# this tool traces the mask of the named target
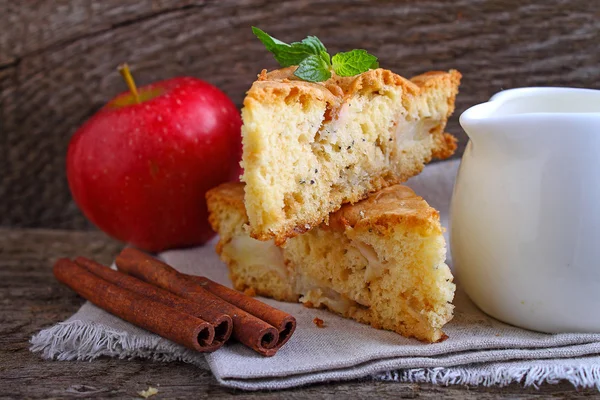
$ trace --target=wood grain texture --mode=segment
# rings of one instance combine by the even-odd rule
[[[208,81],[223,89],[239,106],[248,87],[262,68],[275,68],[275,62],[250,32],[249,25],[257,25],[285,41],[299,40],[308,34],[318,35],[332,52],[362,47],[379,56],[381,65],[407,77],[428,70],[458,68],[464,75],[455,113],[447,129],[460,138],[459,156],[467,141],[457,123],[457,116],[469,106],[486,100],[496,91],[520,86],[549,85],[600,88],[600,2],[587,0],[554,0],[527,2],[516,0],[333,1],[313,0],[271,2],[266,0],[220,1],[83,1],[76,0],[15,2],[11,0],[0,0],[0,124],[0,164],[3,174],[0,184],[0,226],[86,228],[90,227],[71,200],[64,172],[64,158],[68,142],[75,129],[112,97],[125,88],[115,68],[122,61],[129,60],[139,85],[179,75],[192,75]]]
[[[70,362],[46,361],[28,351],[30,337],[41,329],[68,318],[84,301],[52,277],[51,268],[53,261],[60,257],[84,256],[109,264],[122,245],[97,232],[13,229],[0,229],[0,398],[128,398],[137,397],[136,393],[150,386],[159,388],[159,398],[227,398],[233,395],[247,399],[312,398],[344,399],[358,398],[489,399],[511,398],[536,399],[555,397],[572,399],[598,396],[597,390],[576,391],[567,383],[544,385],[538,390],[515,385],[504,388],[490,388],[455,386],[443,387],[427,384],[387,383],[368,380],[322,384],[278,392],[239,392],[219,387],[209,370],[181,363],[161,363],[142,360],[118,360],[105,358],[89,362]]]

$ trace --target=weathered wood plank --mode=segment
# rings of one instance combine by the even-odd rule
[[[131,63],[138,83],[143,84],[177,75],[188,74],[210,81],[222,89],[239,105],[250,83],[262,67],[273,68],[276,64],[250,32],[249,25],[257,25],[283,40],[296,40],[308,34],[319,35],[332,52],[358,47],[367,48],[381,58],[381,65],[408,76],[432,69],[458,68],[465,75],[456,111],[447,129],[460,138],[460,154],[467,140],[457,123],[458,115],[468,106],[485,100],[501,89],[531,85],[600,87],[600,52],[596,49],[600,35],[600,2],[585,0],[555,0],[531,2],[495,0],[477,0],[400,2],[339,0],[334,2],[314,0],[271,2],[260,0],[205,2],[83,2],[64,0],[56,5],[49,1],[19,3],[0,0],[2,24],[8,18],[11,28],[0,30],[1,54],[8,54],[10,68],[14,69],[0,89],[0,107],[11,114],[0,127],[0,153],[5,152],[8,173],[0,182],[5,212],[0,213],[0,226],[84,228],[90,227],[70,199],[64,172],[64,157],[69,138],[76,128],[124,86],[115,70],[117,63],[127,60]]]
[[[0,398],[95,397],[110,398],[135,397],[137,392],[150,386],[157,387],[161,398],[227,398],[234,394],[249,399],[263,398],[278,399],[283,397],[292,399],[307,398],[410,398],[439,399],[461,398],[468,399],[497,399],[506,397],[528,399],[555,397],[578,398],[597,396],[598,392],[594,390],[575,391],[569,384],[543,385],[539,390],[513,385],[506,388],[489,388],[453,386],[447,387],[400,383],[375,382],[367,380],[316,385],[280,392],[267,392],[247,393],[228,390],[219,386],[208,370],[181,363],[166,364],[140,360],[128,360],[101,359],[91,362],[69,362],[45,361],[28,351],[30,337],[39,330],[67,318],[82,304],[83,300],[54,280],[51,273],[51,265],[56,258],[83,255],[109,264],[122,245],[97,232],[0,229]]]
[[[150,18],[154,15],[180,9],[195,3],[199,6],[204,1],[172,0],[163,0],[128,2],[113,0],[94,1],[88,0],[73,1],[69,0],[47,1],[34,1],[30,0],[26,3],[7,0],[0,0],[0,26],[11,28],[4,29],[0,37],[0,69],[3,65],[12,64],[24,56],[34,53],[112,28],[119,25],[135,23],[141,19]]]

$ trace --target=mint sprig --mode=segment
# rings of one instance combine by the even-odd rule
[[[344,77],[357,75],[372,69],[379,68],[378,59],[365,50],[357,49],[347,52],[340,52],[331,57],[322,42],[316,36],[309,36],[301,41],[288,44],[272,37],[258,28],[252,26],[252,31],[257,37],[274,56],[281,67],[288,67],[294,65],[298,65],[294,75],[303,80],[313,82],[321,82],[330,78],[332,69],[338,75]]]

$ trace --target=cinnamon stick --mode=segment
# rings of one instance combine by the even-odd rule
[[[233,326],[232,320],[228,315],[216,313],[206,313],[206,310],[198,304],[183,298],[133,277],[100,264],[92,260],[82,257],[75,258],[75,263],[103,279],[120,287],[142,295],[150,299],[161,303],[180,311],[207,321],[215,328],[210,330],[211,335],[206,338],[203,343],[205,347],[203,351],[207,352],[216,350],[224,344],[229,338],[231,334]]]
[[[214,329],[211,324],[201,319],[177,310],[150,299],[140,294],[124,289],[95,275],[68,259],[58,259],[53,269],[56,279],[69,287],[83,297],[103,309],[133,324],[194,350],[203,351],[205,339],[210,336],[210,331]]]
[[[185,275],[187,278],[192,280],[212,293],[241,309],[270,324],[277,328],[279,333],[278,341],[275,347],[279,348],[287,342],[295,330],[296,326],[296,320],[292,315],[277,309],[244,294],[215,282],[205,277],[199,276]]]
[[[160,287],[182,297],[190,299],[208,309],[217,310],[230,316],[233,321],[233,331],[232,336],[239,341],[262,355],[271,356],[277,352],[279,330],[264,321],[222,299],[191,280],[168,265],[142,252],[132,248],[125,248],[116,259],[118,269],[145,281]]]

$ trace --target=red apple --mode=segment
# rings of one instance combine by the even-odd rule
[[[179,77],[139,88],[139,98],[130,91],[118,95],[82,126],[72,137],[67,153],[67,177],[74,200],[89,220],[109,235],[148,251],[155,251],[202,244],[215,235],[208,224],[205,194],[208,189],[239,176],[239,163],[241,152],[241,120],[239,112],[230,99],[217,88],[201,80],[189,77]]]

